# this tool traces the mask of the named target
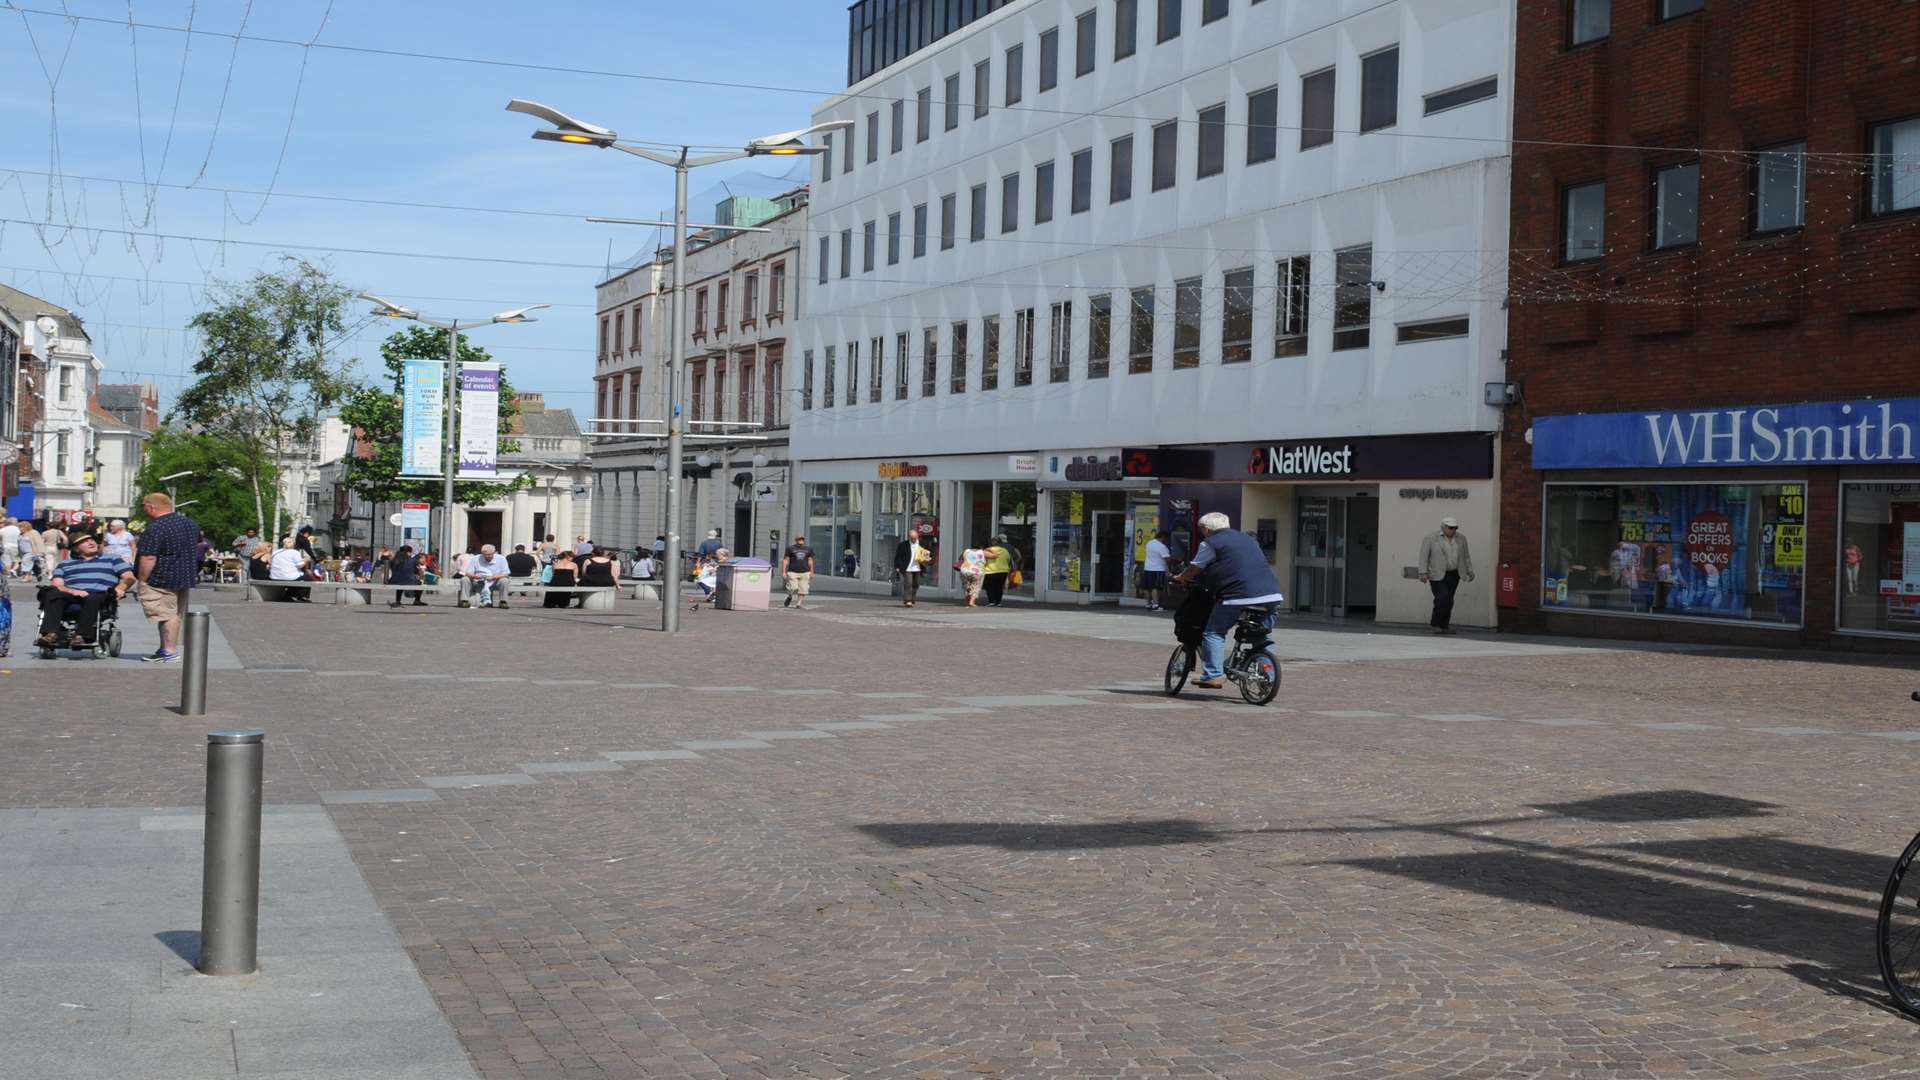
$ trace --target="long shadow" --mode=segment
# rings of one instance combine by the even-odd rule
[[[1681,789],[1666,789],[1653,791],[1622,793],[1569,802],[1532,804],[1537,809],[1563,817],[1610,823],[1634,823],[1770,816],[1777,807],[1773,804],[1707,792]]]
[[[894,847],[990,846],[1012,851],[1098,849],[1222,842],[1234,834],[1188,819],[1162,819],[1158,820],[1102,823],[964,822],[869,823],[856,826],[862,832]]]
[[[196,930],[174,930],[159,932],[154,935],[156,939],[189,964],[197,967],[200,952],[201,932]]]

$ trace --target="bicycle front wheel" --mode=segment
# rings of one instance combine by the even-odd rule
[[[1270,651],[1263,649],[1248,657],[1243,676],[1238,681],[1243,698],[1250,704],[1265,706],[1275,698],[1280,686],[1281,676],[1279,663]]]
[[[1877,956],[1882,978],[1895,1004],[1910,1016],[1920,1019],[1920,874],[1909,874],[1916,854],[1920,854],[1920,835],[1916,835],[1896,862],[1886,884],[1877,922]]]
[[[1190,676],[1194,660],[1193,654],[1184,646],[1178,646],[1173,652],[1168,661],[1164,675],[1164,685],[1166,696],[1175,696],[1181,691]]]

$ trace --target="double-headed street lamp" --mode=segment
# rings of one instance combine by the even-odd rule
[[[533,139],[616,149],[675,170],[674,244],[670,338],[667,373],[668,447],[665,587],[662,594],[662,631],[672,633],[679,629],[678,602],[680,591],[680,478],[684,428],[680,374],[684,363],[684,285],[688,200],[687,176],[690,169],[758,156],[822,155],[829,148],[801,142],[809,134],[852,129],[851,121],[834,121],[752,140],[741,149],[691,156],[691,147],[683,145],[672,151],[658,151],[620,142],[614,130],[586,122],[539,103],[514,98],[506,110],[533,116],[552,126],[533,132]]]
[[[442,577],[453,555],[453,527],[454,483],[456,471],[455,418],[458,339],[461,331],[497,324],[520,324],[538,321],[528,313],[551,306],[547,304],[535,304],[495,314],[485,319],[461,320],[441,320],[426,317],[416,310],[391,302],[366,291],[358,296],[375,304],[373,315],[415,321],[431,327],[444,329],[450,334],[443,405],[445,429],[442,462],[443,472],[442,539],[440,551]]]

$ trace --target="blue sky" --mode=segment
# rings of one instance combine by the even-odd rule
[[[655,218],[671,211],[671,171],[619,153],[531,141],[532,119],[503,111],[512,96],[540,100],[640,140],[726,145],[806,123],[816,100],[844,85],[846,5],[835,0],[560,0],[546,4],[434,0],[66,0],[67,11],[118,25],[23,13],[9,8],[61,11],[62,0],[0,0],[0,54],[9,58],[0,88],[0,220],[0,280],[74,308],[87,319],[110,381],[156,381],[170,399],[194,359],[192,338],[179,330],[203,303],[206,283],[242,279],[280,259],[275,247],[156,238],[160,235],[436,254],[430,259],[291,250],[330,267],[344,282],[444,315],[479,316],[527,302],[561,303],[533,326],[489,328],[475,337],[507,365],[512,382],[586,415],[593,368],[593,288],[610,256],[616,263],[652,246],[653,231],[587,224],[575,214]],[[381,56],[127,27],[129,6],[137,23],[235,33],[324,43],[565,67],[561,73]],[[693,175],[693,218],[703,220],[729,181],[736,190],[771,195],[794,162],[725,164]],[[562,213],[538,217],[223,194],[213,189],[265,190],[278,192]],[[578,73],[584,69],[799,88],[807,93],[715,88]],[[377,342],[393,325],[376,321],[345,346],[377,370]],[[480,262],[485,257],[571,265],[527,266]]]

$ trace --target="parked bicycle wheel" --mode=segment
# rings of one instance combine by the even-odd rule
[[[1920,1018],[1920,875],[1909,875],[1916,854],[1920,854],[1920,834],[1908,844],[1894,866],[1885,888],[1877,923],[1877,956],[1882,978],[1896,1005],[1911,1017]]]
[[[1184,646],[1176,646],[1167,664],[1164,676],[1165,693],[1169,696],[1175,696],[1181,691],[1191,674],[1194,658],[1191,652]]]
[[[1265,706],[1274,699],[1280,686],[1281,676],[1279,663],[1270,651],[1263,649],[1249,656],[1246,664],[1244,677],[1238,681],[1244,699],[1250,704]]]

